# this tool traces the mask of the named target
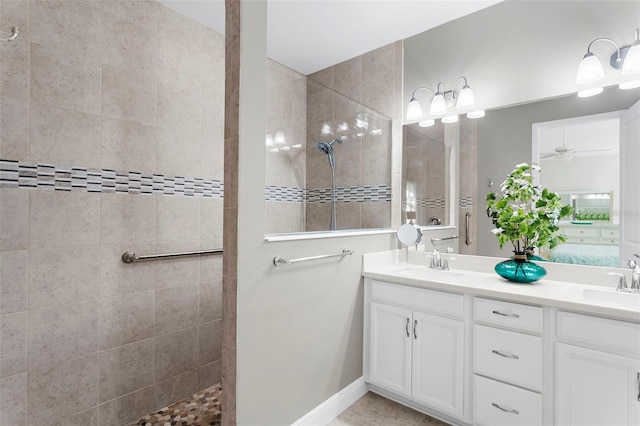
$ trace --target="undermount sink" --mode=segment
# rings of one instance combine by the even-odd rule
[[[615,289],[584,289],[583,294],[585,298],[600,302],[613,303],[622,306],[640,309],[640,294],[616,291]]]
[[[404,265],[406,266],[401,266],[394,270],[393,272],[399,275],[413,275],[423,277],[435,276],[444,278],[449,277],[451,278],[464,276],[464,274],[447,270],[443,270],[433,269],[426,266],[414,266]]]

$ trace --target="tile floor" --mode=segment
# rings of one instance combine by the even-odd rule
[[[447,424],[431,417],[387,399],[372,392],[369,392],[356,402],[327,426],[408,426],[413,425],[428,426],[447,426]]]

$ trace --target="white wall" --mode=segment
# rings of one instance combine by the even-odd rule
[[[555,160],[546,160],[541,163],[541,167],[540,184],[555,192],[562,191],[600,191],[604,192],[613,191],[617,194],[619,187],[620,176],[619,175],[619,155],[603,155],[601,156],[577,157],[566,163]]]

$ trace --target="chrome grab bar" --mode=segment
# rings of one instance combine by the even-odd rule
[[[222,254],[224,249],[214,249],[212,250],[203,250],[187,252],[169,253],[165,254],[145,255],[139,256],[132,252],[128,251],[122,254],[121,258],[124,263],[132,263],[144,261],[170,258],[190,256],[201,255],[209,255]]]
[[[0,38],[0,41],[8,42],[12,41],[16,39],[19,33],[19,32],[18,28],[14,26],[11,30],[11,36],[7,38]]]
[[[471,245],[472,243],[470,239],[469,233],[470,229],[470,219],[472,215],[472,214],[468,212],[466,213],[465,214],[465,244],[467,245]]]
[[[305,261],[322,259],[336,257],[343,257],[348,255],[352,255],[354,252],[348,248],[344,248],[341,253],[333,254],[323,255],[308,257],[294,259],[288,260],[282,258],[278,256],[274,257],[273,262],[274,266],[279,266],[283,264],[291,264]]]
[[[444,241],[449,240],[456,239],[459,237],[456,235],[451,235],[453,236],[440,238],[434,237],[431,238],[431,242],[432,244],[437,241]]]

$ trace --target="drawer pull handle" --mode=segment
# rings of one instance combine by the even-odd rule
[[[504,412],[508,413],[513,414],[519,415],[519,411],[514,409],[510,409],[501,407],[500,405],[496,403],[492,403],[492,406],[497,408]]]
[[[519,356],[512,354],[507,354],[501,353],[501,352],[496,350],[492,350],[492,353],[507,358],[515,359],[518,360],[519,358]]]
[[[413,335],[414,333],[414,340],[417,340],[417,320],[414,320]]]
[[[405,326],[406,332],[406,336],[409,337],[410,337],[409,328],[410,319],[408,318],[406,318],[406,328]]]
[[[637,373],[638,385],[638,396],[637,398],[639,402],[640,400],[640,373]]]
[[[519,314],[509,313],[505,313],[495,310],[493,310],[492,313],[498,315],[507,317],[518,318],[520,317]]]

